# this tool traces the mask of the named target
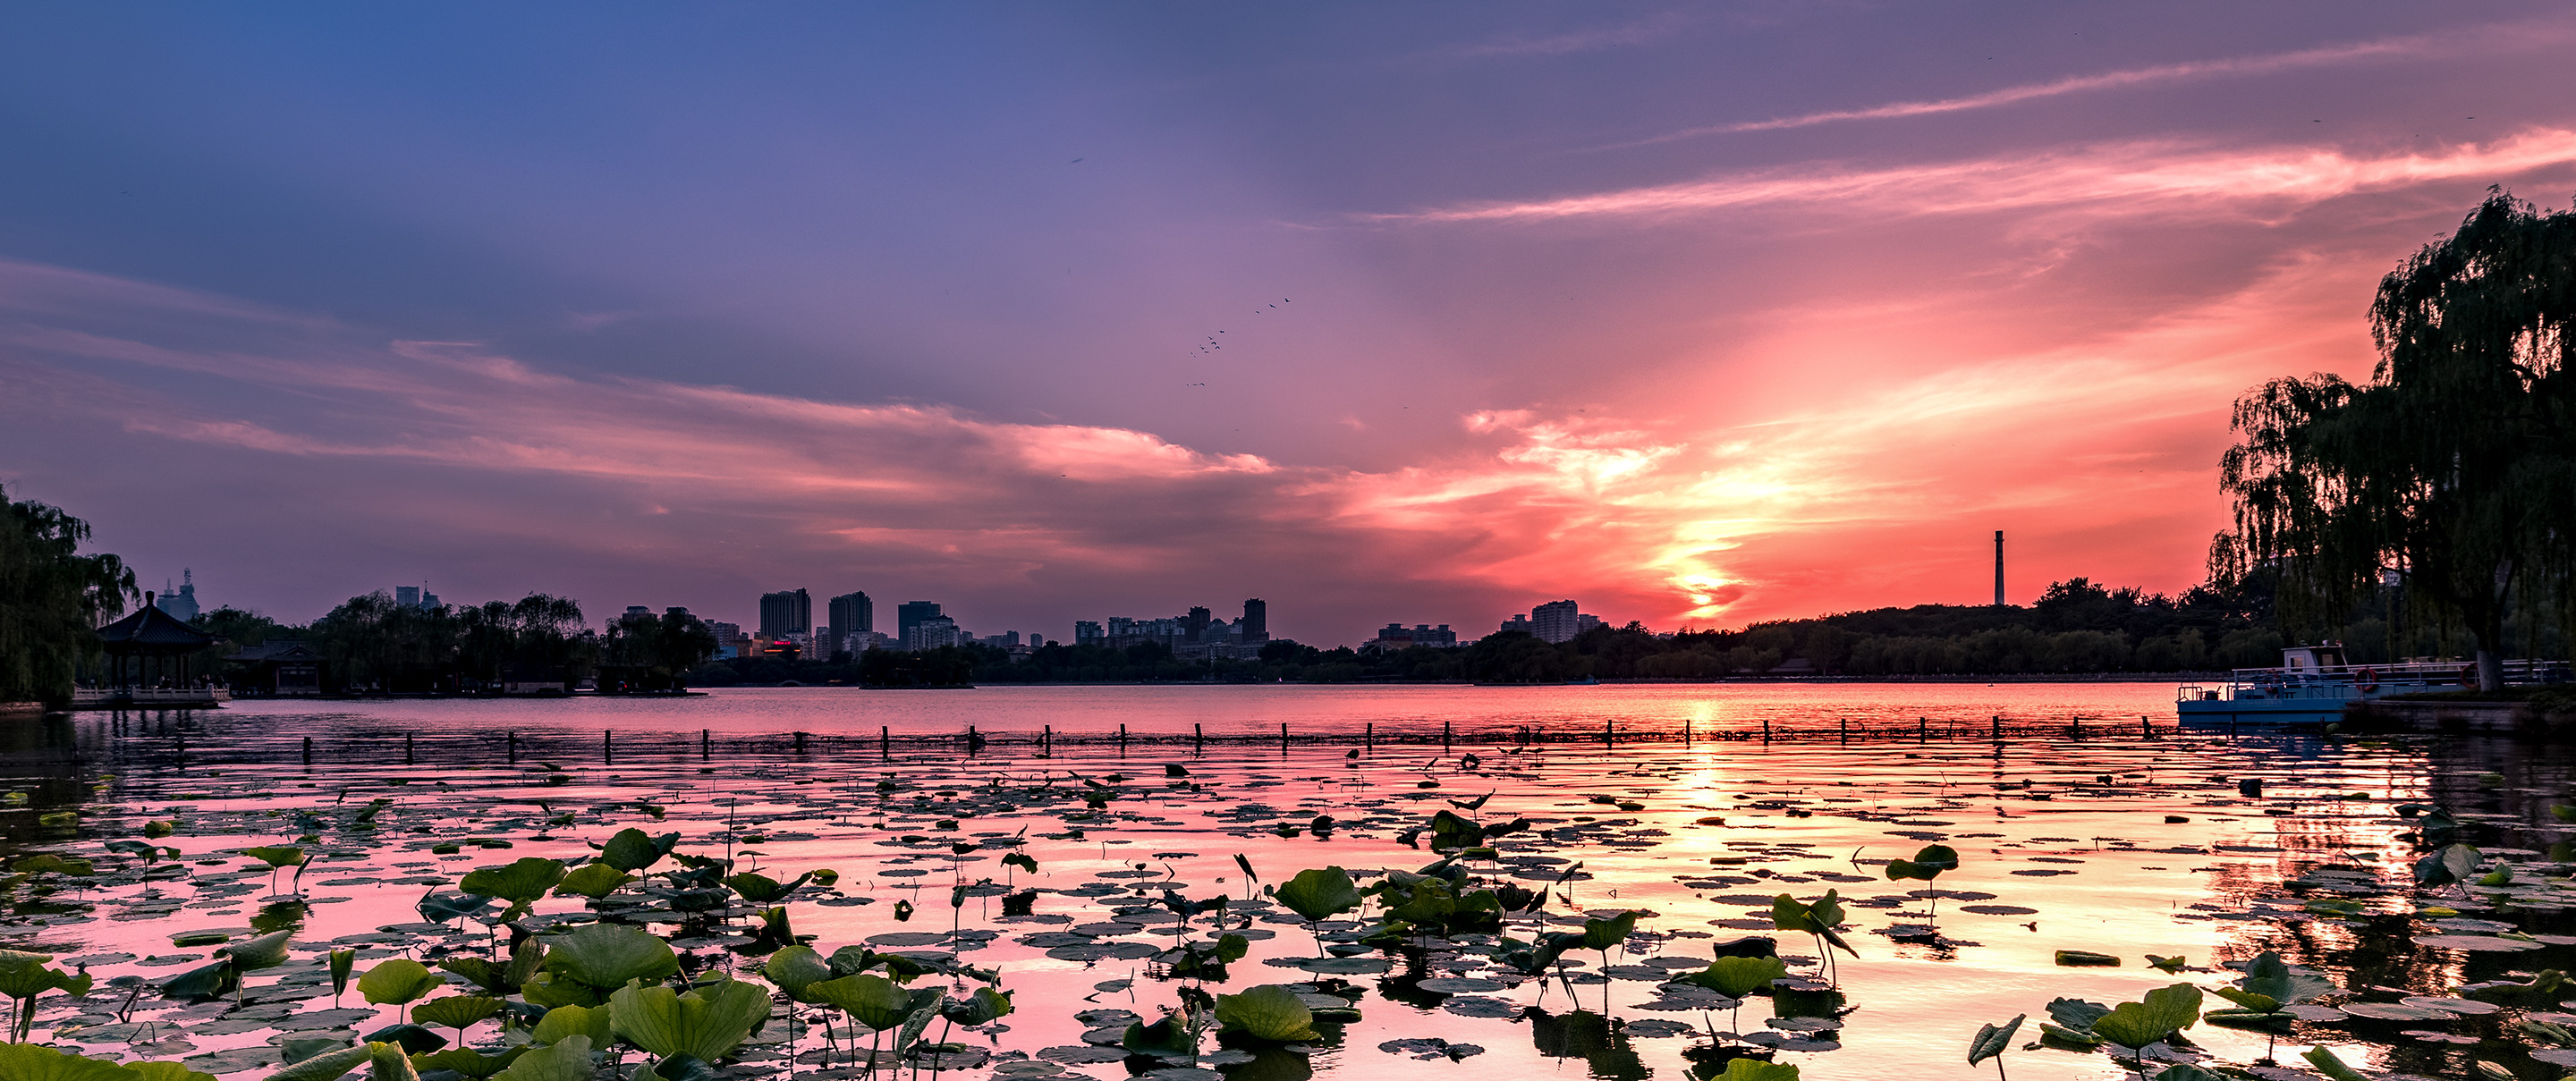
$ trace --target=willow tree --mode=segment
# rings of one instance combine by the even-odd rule
[[[2249,392],[2235,404],[2232,427],[2243,438],[2223,456],[2221,485],[2233,498],[2236,530],[2218,535],[2211,570],[2222,580],[2264,564],[2279,569],[2284,616],[2330,626],[2394,575],[2402,580],[2409,615],[2464,629],[2475,638],[2479,685],[2498,688],[2506,615],[2516,607],[2550,609],[2565,625],[2576,553],[2576,441],[2568,368],[2576,310],[2576,213],[2547,213],[2497,192],[2469,215],[2455,235],[2426,247],[2384,278],[2368,314],[2380,358],[2368,383],[2354,384],[2332,374],[2274,380]]]
[[[118,614],[136,593],[134,576],[114,554],[79,555],[78,548],[90,537],[89,525],[57,508],[32,501],[11,503],[0,491],[0,702],[35,700],[59,707],[69,702],[78,660],[96,648],[95,627]]]

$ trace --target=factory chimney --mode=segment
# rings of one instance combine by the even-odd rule
[[[2004,579],[2004,532],[1998,529],[1995,533],[1995,585],[1994,604],[1999,607],[2007,604]]]

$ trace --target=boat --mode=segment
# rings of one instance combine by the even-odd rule
[[[2348,664],[2341,642],[2327,642],[2319,645],[2286,647],[2278,667],[2235,669],[2224,685],[2185,684],[2177,689],[2178,722],[2185,728],[2235,727],[2239,725],[2320,726],[2340,721],[2348,704],[2393,696],[2474,689],[2478,682],[2475,664],[2449,659],[2418,659],[2379,665]],[[2570,677],[2566,662],[2527,660],[2504,661],[2504,677],[2508,686],[2565,682]]]

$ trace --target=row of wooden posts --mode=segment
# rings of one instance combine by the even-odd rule
[[[1564,738],[1562,730],[1552,733],[1527,724],[1511,728],[1506,741],[1517,746],[1580,741]],[[1703,738],[1718,742],[1747,742],[1757,738],[1753,733],[1702,732],[1686,721],[1681,730],[1681,743],[1688,747]],[[2105,723],[2088,730],[2080,716],[2070,718],[2063,733],[2070,739],[2081,740],[2093,735],[2109,737],[2119,734],[2120,725]],[[1132,740],[1126,725],[1121,723],[1114,736],[1074,737],[1074,743],[1115,743],[1123,752]],[[962,738],[969,755],[985,749],[992,738],[969,724]],[[1034,741],[1040,754],[1052,754],[1058,738],[1051,725],[1045,725]],[[876,743],[882,757],[891,759],[895,743],[889,726],[881,726]],[[1604,747],[1616,746],[1622,737],[1614,721],[1604,720],[1599,739]],[[1457,736],[1452,722],[1442,722],[1438,743],[1445,750],[1454,749]],[[604,730],[601,745],[603,761],[613,761],[616,750],[614,730]],[[1990,739],[1999,742],[2007,738],[2007,727],[1999,714],[1990,719]],[[521,741],[514,731],[505,735],[507,761],[517,762]],[[712,729],[701,729],[699,744],[702,759],[713,757]],[[1194,748],[1203,748],[1210,740],[1202,724],[1194,724],[1189,741]],[[809,733],[791,732],[793,754],[809,752]],[[2142,740],[2159,736],[2148,716],[2140,715],[2137,731]],[[1399,733],[1390,736],[1391,743],[1428,743],[1427,734]],[[1378,740],[1373,722],[1365,723],[1358,744],[1372,748]],[[1289,723],[1280,724],[1277,740],[1283,752],[1295,741]],[[413,734],[403,735],[404,764],[416,762]],[[1238,744],[1267,741],[1268,737],[1219,736],[1217,742]],[[907,735],[905,743],[940,742],[961,737]],[[1918,717],[1917,742],[1930,741],[1929,717]],[[1841,718],[1836,729],[1841,742],[1849,742],[1853,732],[1848,718]],[[1308,743],[1331,744],[1351,742],[1329,734],[1305,737]],[[1628,735],[1630,743],[1671,742],[1632,730]],[[302,758],[307,764],[313,760],[314,742],[309,735],[302,738]],[[1760,742],[1773,742],[1775,732],[1767,716],[1758,735]],[[1164,737],[1132,737],[1154,743],[1178,742]],[[1958,729],[1945,723],[1944,738],[1955,738]],[[1880,730],[1881,736],[1899,730]],[[1477,742],[1505,742],[1489,738]],[[184,754],[184,734],[179,745]]]

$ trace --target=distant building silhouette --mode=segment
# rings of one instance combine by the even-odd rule
[[[801,645],[810,637],[813,624],[810,597],[805,588],[763,594],[760,600],[760,638],[773,641],[791,637]]]
[[[183,568],[183,583],[174,592],[169,589],[165,578],[165,591],[155,600],[155,606],[171,616],[184,622],[193,621],[201,612],[195,593],[192,570]]]
[[[1074,644],[1078,646],[1103,644],[1107,636],[1100,622],[1079,620],[1074,623]]]
[[[1256,598],[1246,600],[1243,605],[1243,615],[1238,624],[1243,642],[1247,644],[1266,643],[1270,638],[1266,625],[1267,606],[1264,600]]]
[[[919,620],[904,631],[904,649],[917,651],[964,644],[963,636],[954,620],[946,616],[933,614]]]
[[[828,608],[829,643],[831,650],[864,651],[867,647],[868,637],[873,631],[873,603],[866,593],[856,591],[831,598]]]
[[[924,620],[942,617],[942,605],[936,602],[912,601],[898,605],[898,618],[897,639],[909,650],[915,628]]]
[[[1569,641],[1580,632],[1578,605],[1571,599],[1544,603],[1533,609],[1530,620],[1533,635],[1544,641],[1555,643]]]

